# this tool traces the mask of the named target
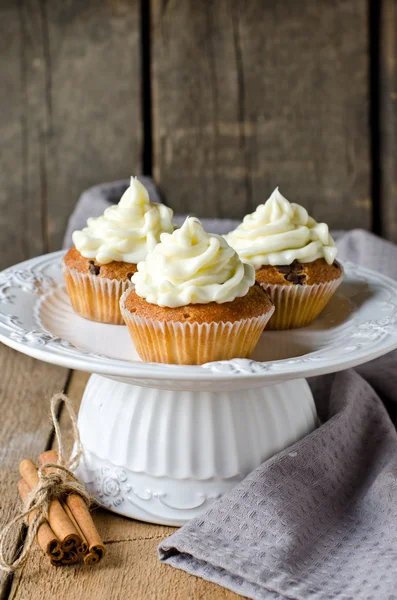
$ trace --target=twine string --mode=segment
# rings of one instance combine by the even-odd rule
[[[81,496],[89,506],[91,499],[83,484],[73,473],[79,464],[83,452],[75,413],[71,402],[65,394],[59,393],[52,397],[50,406],[51,416],[58,448],[58,463],[47,462],[38,469],[39,483],[29,494],[23,511],[9,522],[0,533],[0,569],[8,573],[12,573],[25,564],[34,540],[41,525],[47,518],[50,505],[54,499],[60,499],[71,493],[75,493]],[[65,450],[58,416],[61,403],[65,405],[71,422],[74,442],[73,448],[69,457],[65,460]],[[15,553],[15,546],[16,542],[15,527],[24,521],[28,526],[26,538],[21,552],[16,558],[8,559],[10,555]],[[29,524],[28,522],[30,515],[35,512]]]

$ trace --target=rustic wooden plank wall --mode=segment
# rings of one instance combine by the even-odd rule
[[[153,43],[154,172],[178,212],[197,207],[205,217],[222,215],[239,218],[265,200],[276,185],[280,185],[286,196],[304,204],[320,219],[329,221],[334,227],[370,227],[371,219],[368,104],[369,72],[367,5],[361,0],[336,1],[314,0],[267,2],[255,0],[204,2],[154,0],[152,21]]]
[[[3,77],[0,102],[1,160],[0,212],[1,244],[0,268],[35,255],[60,248],[67,219],[81,191],[87,187],[100,182],[125,177],[129,172],[141,172],[141,76],[140,53],[140,5],[138,0],[86,1],[72,0],[4,0],[0,5],[0,71]]]
[[[240,217],[264,200],[277,183],[287,196],[306,205],[317,218],[326,220],[334,227],[362,227],[374,230],[397,242],[396,161],[396,92],[395,85],[397,0],[310,0],[275,2],[268,0],[93,0],[75,0],[4,0],[0,4],[0,130],[2,135],[0,170],[3,176],[0,188],[0,268],[60,246],[66,221],[81,191],[98,182],[126,177],[131,173],[153,174],[164,190],[169,204],[176,210],[206,216]],[[379,13],[379,24],[372,21],[373,6]]]
[[[380,44],[379,65],[380,69],[379,86],[379,117],[380,121],[379,152],[379,163],[380,207],[381,231],[385,237],[397,242],[397,0],[384,0],[380,5],[380,25],[379,38]]]

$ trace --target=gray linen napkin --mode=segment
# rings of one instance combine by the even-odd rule
[[[333,598],[344,600],[397,600],[397,434],[392,420],[396,416],[397,376],[397,351],[353,370],[310,380],[320,418],[324,424],[308,436],[264,463],[228,494],[215,503],[208,511],[184,526],[160,545],[159,554],[162,561],[254,599],[323,600]],[[397,279],[397,247],[364,231],[356,230],[339,237],[340,257],[371,267]],[[83,226],[87,215],[101,214],[108,201],[105,196],[100,207],[91,189],[84,199],[84,218],[81,214],[82,199],[71,219],[69,231]],[[205,224],[213,231],[226,232],[234,226],[234,222],[227,223],[211,220]]]
[[[204,514],[190,522],[160,545],[159,552],[162,561],[219,584],[245,596],[256,599],[279,599],[320,600],[332,598],[347,600],[397,599],[397,433],[385,406],[389,406],[392,417],[396,416],[397,376],[397,351],[386,356],[355,369],[332,375],[315,378],[310,381],[319,414],[324,424],[311,434],[263,464]],[[356,230],[344,235],[338,242],[341,257],[373,268],[397,279],[397,247],[364,231]]]

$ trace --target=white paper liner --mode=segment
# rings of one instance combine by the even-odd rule
[[[267,326],[267,329],[290,329],[304,326],[309,324],[319,315],[331,298],[342,281],[343,275],[338,279],[322,283],[309,285],[288,285],[268,284],[260,283],[261,287],[268,293],[275,307],[275,311]]]
[[[174,364],[199,364],[219,360],[228,360],[234,358],[248,358],[252,353],[266,324],[273,313],[274,308],[260,316],[233,322],[194,323],[171,321],[160,321],[136,315],[125,308],[124,302],[128,294],[126,291],[121,298],[120,305],[123,318],[128,327],[136,349],[138,353],[144,361]]]
[[[124,324],[119,305],[120,298],[125,291],[134,287],[130,281],[123,281],[115,279],[102,278],[88,273],[82,273],[76,270],[63,265],[63,272],[67,286],[68,294],[75,312],[88,319],[104,323],[113,324]]]

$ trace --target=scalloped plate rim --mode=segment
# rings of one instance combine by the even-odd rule
[[[122,377],[139,383],[140,380],[150,380],[187,381],[193,378],[199,383],[230,380],[230,378],[242,380],[261,381],[264,385],[286,380],[331,373],[347,369],[375,359],[397,348],[397,331],[386,332],[375,350],[365,347],[346,360],[342,350],[340,359],[326,359],[326,355],[321,359],[311,359],[309,353],[293,359],[284,359],[279,361],[261,362],[244,359],[237,359],[198,366],[168,365],[156,363],[132,362],[108,358],[94,358],[75,348],[75,356],[62,352],[62,347],[56,352],[48,345],[36,346],[14,339],[5,333],[5,325],[0,321],[0,341],[16,350],[40,360],[68,368],[86,371],[116,378]],[[0,289],[1,279],[23,269],[34,271],[35,267],[48,268],[57,265],[66,250],[62,250],[23,261],[0,272]],[[348,262],[343,262],[346,271],[354,267],[356,277],[370,283],[381,284],[390,291],[394,292],[397,300],[397,282],[387,276],[375,272],[365,267],[358,266]],[[30,302],[32,315],[40,294],[35,294],[35,300]],[[2,303],[0,296],[0,315],[9,315],[2,308],[10,305]],[[256,372],[249,371],[249,365],[264,369]],[[269,365],[281,367],[274,371],[266,370]],[[309,360],[320,361],[311,365]],[[397,311],[392,311],[393,319]],[[42,334],[47,332],[42,328]],[[223,370],[225,365],[227,370]]]

